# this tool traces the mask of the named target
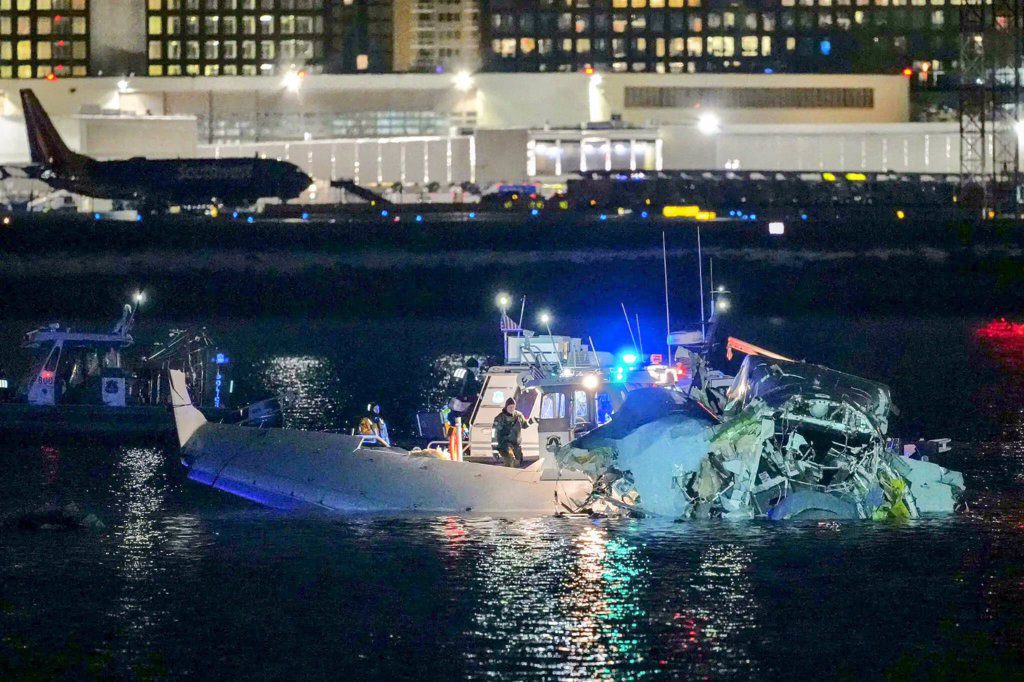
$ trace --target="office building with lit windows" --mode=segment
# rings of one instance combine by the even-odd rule
[[[958,0],[740,0],[732,2],[712,0],[485,0],[482,22],[485,71],[576,71],[591,66],[601,71],[676,73],[726,72],[755,73],[898,73],[912,67],[922,82],[935,83],[958,57]]]
[[[294,69],[310,72],[381,72],[391,69],[390,3],[368,0],[146,0],[146,73],[151,76],[274,75]]]
[[[474,71],[480,67],[480,0],[394,0],[395,53],[394,70],[400,72],[413,71],[428,72],[469,70]]]
[[[47,78],[88,75],[89,53],[89,21],[87,0],[0,0],[0,78]]]

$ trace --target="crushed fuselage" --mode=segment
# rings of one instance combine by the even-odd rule
[[[888,418],[892,408],[889,390],[885,385],[811,364],[748,356],[729,391],[725,408],[693,410],[693,400],[677,394],[668,401],[645,397],[646,406],[630,409],[631,394],[621,412],[635,427],[625,429],[614,421],[555,452],[562,467],[586,472],[596,483],[592,509],[631,511],[688,518],[768,518],[778,520],[816,518],[914,518],[923,513],[954,511],[965,489],[962,476],[930,462],[909,459],[887,445]]]

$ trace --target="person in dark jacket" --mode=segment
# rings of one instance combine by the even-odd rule
[[[503,409],[495,418],[493,424],[493,432],[498,452],[507,467],[520,467],[523,462],[522,439],[522,429],[528,427],[533,420],[527,420],[523,414],[516,409],[516,401],[510,397],[506,402]]]

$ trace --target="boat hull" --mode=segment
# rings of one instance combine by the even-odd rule
[[[25,438],[84,437],[124,440],[141,439],[164,439],[174,435],[174,420],[171,412],[167,407],[158,405],[143,405],[120,407],[100,405],[32,405],[25,403],[0,403],[0,432]],[[202,410],[207,419],[222,420],[234,414],[231,410],[210,408]]]
[[[575,509],[577,504],[586,500],[592,488],[588,479],[547,479],[540,468],[518,469],[468,462],[455,462],[420,456],[399,449],[361,448],[361,438],[342,434],[275,429],[266,430],[207,423],[194,433],[183,448],[183,459],[193,480],[279,509],[313,506],[339,512],[363,512],[404,511],[466,513],[536,513],[551,514]]]

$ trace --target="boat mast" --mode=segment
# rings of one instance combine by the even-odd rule
[[[666,365],[671,361],[671,343],[669,340],[671,336],[671,327],[670,318],[667,256],[666,235],[664,230],[662,234],[663,242],[663,264],[664,286],[665,310],[666,332]]]
[[[702,343],[706,343],[706,328],[704,292],[703,288],[702,255],[700,231],[700,227],[698,223],[697,228],[697,251],[698,263],[699,283],[700,301],[701,321]]]

